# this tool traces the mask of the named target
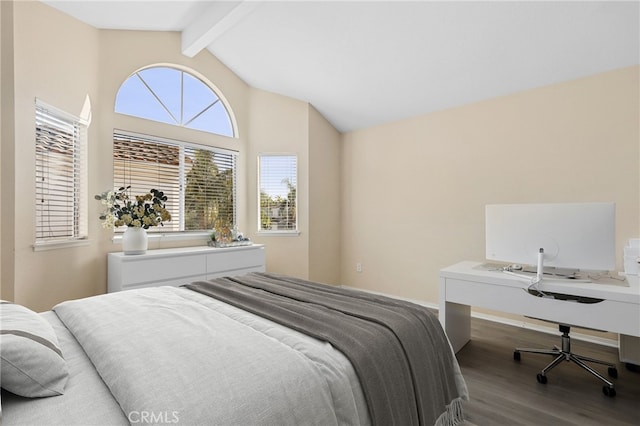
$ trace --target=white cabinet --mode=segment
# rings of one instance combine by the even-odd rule
[[[142,255],[125,255],[121,253],[108,253],[108,292],[112,292],[136,288],[168,285],[177,286],[199,280],[205,280],[217,277],[238,275],[250,272],[265,272],[265,251],[263,245],[244,246],[224,248],[196,247],[150,250]]]

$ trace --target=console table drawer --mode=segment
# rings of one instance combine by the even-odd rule
[[[204,257],[200,256],[180,256],[178,257],[150,258],[133,261],[126,261],[122,262],[122,277],[121,281],[123,286],[128,286],[136,283],[169,281],[176,278],[191,276],[206,276],[206,263]]]
[[[230,248],[191,247],[185,248],[150,250],[141,255],[125,255],[121,253],[109,253],[108,258],[108,292],[118,291],[146,287],[168,285],[177,286],[199,280],[211,279],[215,277],[237,275],[249,272],[265,272],[265,256],[264,245],[252,245]]]
[[[227,249],[228,251],[206,255],[206,268],[209,273],[217,273],[223,271],[231,271],[253,267],[259,267],[265,265],[265,255],[264,250],[234,251]]]

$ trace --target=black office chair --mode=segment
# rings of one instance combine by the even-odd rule
[[[546,373],[560,364],[561,361],[572,361],[605,383],[602,390],[606,396],[613,397],[616,395],[614,384],[585,363],[584,361],[608,366],[608,375],[613,378],[617,378],[617,370],[614,365],[603,361],[580,355],[571,352],[570,345],[570,326],[566,325],[560,324],[559,329],[562,334],[562,347],[561,349],[556,346],[550,350],[527,348],[516,348],[513,354],[514,360],[520,361],[521,357],[521,352],[525,352],[550,355],[555,356],[555,359],[537,374],[537,381],[542,384],[546,384],[547,380]]]

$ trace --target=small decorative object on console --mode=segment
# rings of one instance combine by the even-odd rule
[[[211,247],[217,247],[221,248],[226,247],[231,247],[246,246],[254,244],[249,238],[245,238],[238,230],[237,225],[229,232],[221,232],[217,230],[212,231],[210,235],[210,239],[207,244]]]

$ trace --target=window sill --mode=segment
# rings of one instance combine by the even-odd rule
[[[147,234],[149,242],[181,241],[191,240],[208,241],[210,238],[210,232],[184,232],[166,233],[148,232]],[[120,244],[122,239],[122,233],[118,233],[112,237],[112,243]]]
[[[35,252],[52,250],[83,246],[87,246],[91,242],[87,239],[78,239],[76,240],[47,241],[37,242],[33,244],[33,251]]]
[[[276,236],[279,237],[295,237],[300,235],[300,231],[296,230],[276,230],[272,231],[268,230],[264,230],[262,231],[258,231],[257,234],[258,235],[262,237]]]

